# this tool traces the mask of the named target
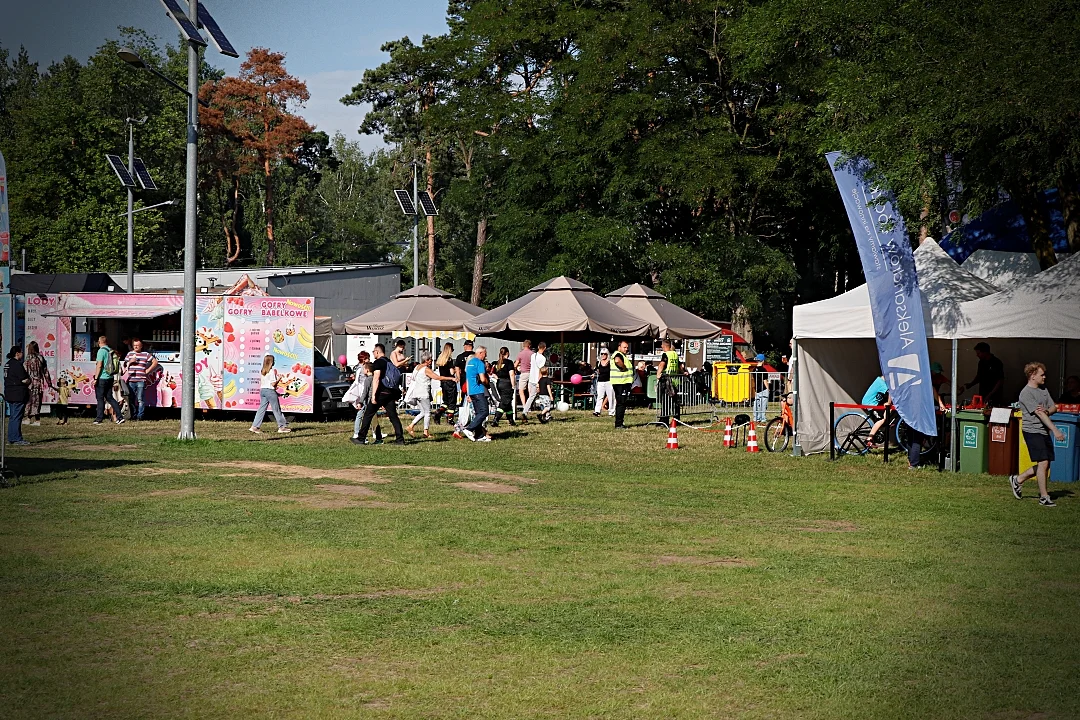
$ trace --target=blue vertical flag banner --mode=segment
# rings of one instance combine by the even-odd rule
[[[866,178],[872,170],[870,163],[862,158],[842,158],[841,153],[833,152],[826,156],[843,200],[855,238],[868,287],[881,370],[890,389],[890,398],[904,422],[920,433],[933,436],[937,431],[921,293],[918,284],[914,259],[902,216],[894,209],[892,196],[886,189],[872,186]]]

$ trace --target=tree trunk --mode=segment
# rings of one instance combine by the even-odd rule
[[[753,345],[753,330],[750,318],[750,312],[745,306],[740,304],[734,308],[732,316],[732,330],[743,338],[748,344]]]
[[[225,230],[227,245],[225,264],[229,266],[238,259],[240,252],[240,239],[236,229],[239,211],[239,202],[240,180],[239,175],[233,174],[233,185],[231,193],[232,197],[232,207],[231,220],[225,223]]]
[[[427,284],[432,287],[436,287],[435,278],[436,257],[435,250],[435,239],[434,216],[427,216],[427,241],[428,247],[427,270]],[[426,154],[427,182],[427,190],[430,196],[434,199],[434,186],[433,175],[431,171],[432,163],[432,154],[429,148]]]
[[[1059,197],[1063,213],[1064,225],[1070,253],[1080,252],[1080,186],[1080,180],[1073,173],[1067,172],[1062,177],[1058,186]]]
[[[476,247],[474,259],[473,277],[472,282],[471,304],[479,306],[482,292],[484,261],[484,247],[487,237],[487,217],[481,217],[478,221],[477,226]]]
[[[1026,225],[1031,246],[1039,261],[1041,269],[1046,269],[1056,264],[1057,260],[1050,234],[1048,213],[1044,203],[1042,193],[1037,190],[1031,190],[1014,196],[1020,207]]]
[[[264,192],[264,209],[266,221],[267,241],[267,256],[266,261],[268,266],[273,266],[276,261],[276,244],[274,236],[273,215],[273,204],[271,174],[271,165],[269,159],[264,161],[264,179],[265,183]]]

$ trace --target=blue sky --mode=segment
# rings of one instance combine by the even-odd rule
[[[356,130],[363,116],[363,108],[347,107],[338,102],[361,78],[364,69],[377,66],[388,58],[378,50],[384,42],[406,36],[419,43],[423,36],[445,33],[446,0],[208,0],[207,6],[242,57],[250,47],[261,46],[285,53],[288,71],[306,82],[312,99],[299,111],[308,121],[332,135],[336,130],[369,149],[379,146],[382,140],[357,134]],[[159,38],[163,44],[173,42],[177,31],[158,0],[15,0],[0,11],[0,44],[14,54],[20,45],[25,46],[32,60],[43,68],[69,54],[84,62],[105,39],[118,37],[117,26],[136,26]],[[209,62],[233,75],[238,71],[239,61],[218,54],[211,45],[206,52]]]

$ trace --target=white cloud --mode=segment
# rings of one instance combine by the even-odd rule
[[[304,107],[299,109],[299,113],[309,122],[332,137],[335,133],[340,132],[347,140],[359,142],[362,148],[366,151],[387,147],[380,136],[358,134],[358,129],[369,106],[347,106],[341,103],[340,99],[351,92],[353,87],[363,78],[363,70],[335,70],[310,74],[300,78],[306,83],[311,97]]]

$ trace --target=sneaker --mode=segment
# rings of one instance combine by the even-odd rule
[[[1009,478],[1010,486],[1013,494],[1016,499],[1022,499],[1022,486],[1018,479],[1018,475],[1011,475]]]
[[[455,430],[452,435],[453,438],[458,439],[464,439],[464,436],[459,432]]]
[[[595,412],[594,410],[593,415],[595,417],[600,417],[601,414],[599,412]]]
[[[355,436],[350,438],[350,441],[354,444],[361,445],[365,445],[367,444],[365,440],[363,440],[357,436]]]
[[[93,425],[101,425],[103,421],[99,420],[95,420],[94,422],[93,420]]]
[[[32,426],[39,426],[41,425],[40,421],[33,421],[29,424]]]
[[[1040,505],[1046,507],[1056,507],[1056,503],[1048,496],[1041,496],[1039,502]]]
[[[491,437],[486,435],[484,436],[476,439],[475,442],[491,442]]]
[[[249,427],[249,432],[256,434],[261,434],[261,430],[259,428],[253,427]]]
[[[466,428],[462,428],[462,433],[466,438],[472,441],[476,440],[474,433]]]
[[[12,443],[11,444],[19,446],[29,446],[31,443],[27,441],[23,440],[19,440],[21,441],[16,441]]]
[[[123,424],[125,421],[126,420],[122,417],[120,417],[114,422],[118,425]]]
[[[395,446],[396,445],[405,445],[406,441],[402,438],[399,438],[394,441]]]
[[[291,428],[287,426],[283,426],[278,428],[277,432],[280,433],[288,433],[292,432]]]

